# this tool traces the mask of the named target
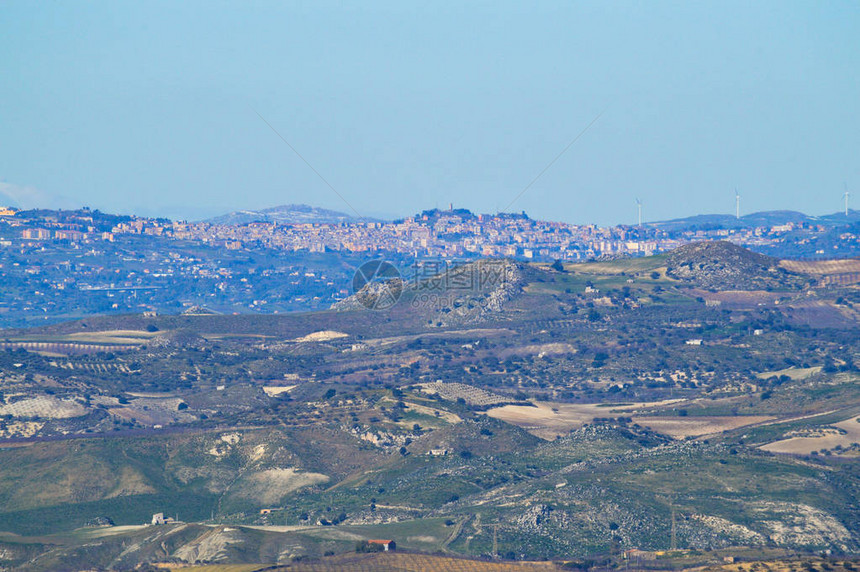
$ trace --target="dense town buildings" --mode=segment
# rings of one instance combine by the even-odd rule
[[[656,226],[624,226],[604,227],[532,220],[524,215],[474,215],[466,211],[431,211],[414,217],[392,222],[309,223],[289,225],[265,222],[234,226],[183,222],[151,223],[141,220],[120,224],[111,232],[165,236],[222,245],[229,249],[269,248],[295,252],[344,252],[373,254],[396,253],[422,258],[503,257],[527,260],[547,260],[560,259],[573,261],[622,256],[646,256],[670,250],[687,243],[701,240],[722,239],[753,248],[780,243],[791,233],[803,230],[810,238],[827,233],[827,226],[802,223],[785,223],[749,228],[669,231]],[[858,240],[855,235],[847,233],[844,241]],[[823,251],[814,254],[825,255],[830,254]]]
[[[524,215],[474,215],[466,210],[430,211],[398,221],[303,222],[294,224],[259,222],[234,225],[176,221],[107,214],[88,209],[72,211],[17,211],[10,209],[0,212],[0,281],[10,294],[0,306],[0,325],[8,327],[83,316],[94,313],[211,311],[272,313],[327,308],[351,293],[353,269],[371,258],[387,258],[406,274],[439,262],[448,265],[483,257],[502,257],[530,261],[582,261],[660,253],[694,241],[724,239],[771,255],[793,258],[833,258],[860,255],[860,223],[848,220],[843,223],[787,222],[777,215],[774,223],[730,228],[716,224],[664,224],[604,227],[533,220]]]

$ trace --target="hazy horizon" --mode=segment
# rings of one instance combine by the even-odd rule
[[[26,207],[94,207],[104,211],[197,220],[233,211],[300,203],[369,216],[401,217],[451,202],[475,212],[525,211],[533,218],[577,223],[628,224],[636,222],[636,199],[642,199],[647,222],[703,214],[734,214],[734,188],[742,194],[741,213],[790,209],[816,216],[841,211],[844,188],[854,192],[860,184],[860,81],[858,77],[860,6],[847,2],[813,3],[545,3],[527,6],[509,2],[423,5],[334,2],[223,4],[216,10],[204,3],[88,4],[5,3],[0,9],[0,71],[10,80],[0,95],[0,200]]]
[[[236,209],[231,211],[213,210],[210,215],[194,217],[180,216],[171,216],[165,212],[115,211],[102,211],[110,214],[129,215],[152,218],[166,218],[174,221],[203,222],[222,216],[242,212],[258,212],[285,206],[301,206],[318,207],[303,203],[295,203],[282,205],[273,205],[256,209]],[[389,222],[415,216],[426,210],[436,208],[447,211],[448,207],[436,206],[421,209],[415,212],[399,214],[367,212],[361,214],[363,218]],[[845,211],[839,210],[833,212],[809,213],[787,209],[775,209],[746,213],[741,213],[741,218],[770,213],[786,212],[797,213],[811,217],[820,218],[835,215],[840,215]],[[703,216],[724,216],[734,218],[734,213],[696,213],[668,219],[643,220],[643,224],[669,222]],[[523,212],[533,219],[551,222],[569,222],[556,218],[544,218],[536,217],[526,211],[512,211],[504,213],[496,213],[469,209],[474,215],[513,214],[519,214]],[[66,209],[74,210],[82,208],[100,208],[87,205],[68,205],[64,207],[55,207],[61,210]],[[600,226],[635,226],[637,221],[623,221]],[[324,209],[342,214],[351,215],[346,209],[319,207]],[[14,208],[23,208],[12,203],[0,206],[10,206]],[[859,210],[850,207],[851,214],[855,215]],[[454,209],[465,208],[454,204]],[[596,224],[586,222],[570,224]],[[4,189],[0,185],[0,197]],[[40,206],[32,208],[55,208]]]

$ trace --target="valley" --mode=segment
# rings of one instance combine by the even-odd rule
[[[860,471],[857,312],[860,290],[829,279],[821,266],[811,273],[727,243],[708,243],[649,258],[557,266],[492,260],[471,262],[452,273],[407,285],[392,307],[376,311],[348,300],[329,310],[283,315],[110,315],[4,332],[0,366],[0,565],[51,571],[59,561],[86,561],[119,568],[154,561],[187,565],[260,563],[323,570],[327,559],[355,553],[356,541],[393,537],[400,550],[508,562],[601,559],[617,563],[630,550],[654,553],[674,548],[711,554],[734,547],[851,554],[860,549]],[[158,512],[176,522],[144,526]],[[463,276],[496,276],[496,280],[463,281]]]

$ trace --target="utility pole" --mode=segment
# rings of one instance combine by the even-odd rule
[[[670,547],[672,551],[677,550],[677,545],[676,522],[676,513],[674,508],[672,508],[671,513],[671,532]]]
[[[497,536],[498,528],[498,524],[493,524],[493,559],[499,559],[498,552],[498,541]]]

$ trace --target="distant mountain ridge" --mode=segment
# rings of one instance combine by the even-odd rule
[[[288,224],[319,223],[329,223],[354,222],[360,220],[364,220],[342,212],[301,204],[289,204],[258,210],[246,210],[236,211],[205,220],[204,222],[221,225],[241,225],[256,222],[262,222]]]
[[[747,229],[759,227],[769,227],[791,223],[815,224],[830,227],[836,227],[860,222],[860,210],[849,209],[847,216],[843,211],[819,216],[808,215],[799,211],[785,210],[764,211],[747,214],[738,218],[730,214],[702,214],[670,220],[647,222],[643,226],[670,231],[727,229]],[[236,226],[256,222],[288,224],[319,223],[330,224],[366,221],[378,221],[378,218],[353,216],[347,213],[303,204],[289,204],[258,210],[239,210],[201,221],[212,224]],[[417,214],[415,218],[433,219],[446,215],[454,215],[469,219],[478,217],[467,209],[444,210],[430,209]],[[529,218],[525,213],[501,213],[495,216],[503,216],[515,218]]]
[[[821,216],[812,216],[798,211],[784,210],[765,211],[752,213],[737,218],[730,214],[705,214],[664,221],[647,222],[645,226],[667,230],[699,229],[704,230],[720,228],[733,229],[764,227],[792,223],[798,223],[817,224],[825,226],[837,226],[860,222],[860,210],[849,209],[847,217],[843,211]]]

